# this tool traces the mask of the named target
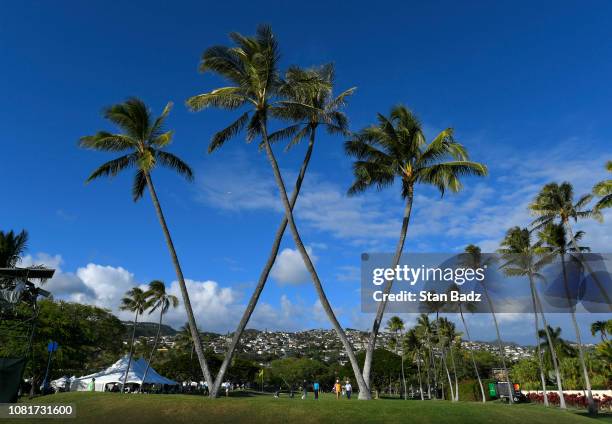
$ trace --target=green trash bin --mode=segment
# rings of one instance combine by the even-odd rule
[[[497,384],[492,382],[488,383],[489,394],[491,398],[496,398],[497,396]]]

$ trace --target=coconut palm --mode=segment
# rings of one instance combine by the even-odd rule
[[[612,328],[612,323],[611,325],[612,320],[607,320],[609,321],[596,321],[591,324],[591,335],[596,336],[599,332],[602,342],[604,342],[605,343],[608,339],[607,335],[608,337],[607,331],[608,333],[608,328]]]
[[[593,188],[593,195],[600,197],[593,210],[600,211],[603,209],[612,207],[612,179],[607,179],[596,184]],[[606,165],[606,169],[608,172],[612,172],[612,161],[607,161]]]
[[[27,231],[23,230],[17,234],[12,230],[6,232],[0,231],[0,268],[14,268],[20,261],[27,248],[28,236]]]
[[[458,337],[455,324],[451,321],[444,317],[438,319],[438,333],[445,365],[450,387],[452,401],[459,401],[459,392],[457,372],[453,348],[453,345]],[[449,356],[450,356],[454,377],[454,392],[452,388],[453,384],[450,378],[450,373],[446,361],[445,352],[448,347]]]
[[[255,36],[246,36],[233,32],[229,35],[236,47],[219,46],[211,47],[204,52],[200,67],[202,72],[213,72],[230,81],[233,85],[217,89],[188,99],[187,103],[194,110],[200,110],[207,107],[216,107],[233,110],[243,107],[247,108],[236,121],[214,135],[208,148],[209,152],[213,152],[234,136],[246,129],[247,142],[260,137],[262,146],[265,151],[274,175],[290,230],[295,244],[310,275],[322,306],[343,345],[355,374],[360,393],[359,398],[371,398],[368,386],[361,375],[354,351],[327,298],[316,270],[301,238],[293,216],[292,208],[278,164],[269,139],[268,120],[273,117],[290,120],[298,120],[305,119],[313,108],[305,104],[292,100],[291,93],[301,90],[306,93],[316,90],[320,83],[318,78],[298,82],[299,86],[287,87],[287,82],[281,79],[278,68],[279,56],[279,49],[270,27],[263,25],[258,28]],[[215,396],[218,387],[214,386],[211,396]]]
[[[543,245],[551,254],[559,256],[561,260],[563,280],[568,306],[575,332],[578,346],[579,357],[586,389],[588,405],[588,409],[590,413],[596,413],[597,407],[592,396],[591,385],[586,364],[580,329],[577,322],[575,312],[575,305],[571,299],[568,279],[566,262],[568,258],[579,264],[579,260],[570,255],[577,250],[572,245],[567,239],[566,228],[563,224],[548,223],[543,230],[538,233],[538,237],[542,241]],[[580,241],[585,233],[579,230],[574,236],[576,242]],[[582,252],[589,251],[589,248],[578,246],[578,251]]]
[[[131,98],[124,102],[104,109],[104,117],[116,125],[123,132],[117,133],[101,131],[93,135],[81,137],[80,147],[109,152],[129,152],[122,156],[104,163],[89,176],[87,183],[101,177],[114,177],[120,172],[129,168],[135,168],[136,172],[132,188],[132,197],[135,202],[143,196],[146,187],[149,192],[162,229],[176,274],[196,351],[203,375],[209,385],[212,385],[212,378],[205,359],[182,270],[153,182],[151,173],[157,164],[169,168],[191,181],[194,177],[191,168],[177,156],[164,150],[172,141],[174,131],[167,131],[164,127],[164,123],[172,107],[172,103],[168,103],[159,117],[154,120],[143,101],[137,98]]]
[[[416,362],[417,366],[417,373],[419,385],[419,391],[421,400],[424,400],[423,386],[422,382],[421,367],[422,358],[421,353],[424,345],[420,335],[419,336],[417,328],[411,328],[402,339],[402,355],[404,356],[407,352],[411,352],[413,355],[412,359]]]
[[[434,390],[438,388],[437,377],[437,371],[434,357],[432,336],[433,334],[433,326],[429,318],[428,314],[422,313],[417,319],[416,331],[423,341],[424,345],[427,349],[429,366],[426,368],[427,374],[428,394],[428,398],[431,399],[431,380],[430,369],[433,369]]]
[[[490,265],[493,261],[493,257],[483,257],[480,247],[472,244],[466,246],[459,259],[461,264],[467,268],[475,270],[484,268]],[[480,283],[492,317],[496,333],[498,348],[502,364],[502,368],[505,376],[509,376],[503,344],[497,318],[491,298],[489,294],[488,287],[483,279]],[[544,393],[544,399],[545,405],[548,405],[548,400],[546,396],[544,376],[542,372],[542,381]],[[507,380],[508,393],[512,393],[512,388],[508,377]],[[509,402],[513,404],[513,397],[509,396]]]
[[[398,352],[398,347],[400,347],[404,329],[405,328],[404,321],[398,316],[392,316],[388,321],[386,327],[388,331],[394,334],[394,348],[396,355]],[[401,360],[402,379],[403,387],[404,399],[408,398],[407,397],[404,364],[404,354],[402,351]]]
[[[577,256],[581,261],[591,277],[598,287],[603,299],[612,312],[612,301],[611,297],[591,267],[588,260],[583,257],[578,248],[571,222],[576,222],[580,219],[594,218],[600,221],[603,219],[600,209],[588,209],[587,206],[593,198],[592,194],[583,195],[575,202],[573,186],[569,182],[564,182],[560,184],[554,183],[546,184],[536,196],[529,206],[532,213],[537,217],[532,224],[533,229],[539,229],[558,219],[561,224],[565,226],[572,245],[577,252]]]
[[[432,185],[438,189],[442,195],[448,190],[458,192],[462,189],[461,177],[470,175],[483,176],[487,174],[487,168],[482,164],[470,161],[467,150],[454,139],[452,127],[442,131],[428,144],[425,139],[421,123],[413,113],[404,106],[399,105],[392,108],[389,117],[378,114],[378,123],[362,130],[344,144],[347,155],[356,158],[353,167],[355,180],[347,192],[351,195],[359,193],[371,187],[381,189],[392,185],[397,178],[401,184],[401,196],[405,204],[401,229],[391,268],[395,268],[400,261],[409,225],[414,196],[415,187],[420,184]],[[372,359],[378,335],[386,306],[386,300],[379,303],[367,346],[363,372],[365,382],[369,382]],[[393,281],[388,281],[384,289],[384,293],[390,293]]]
[[[551,255],[541,246],[541,242],[531,243],[531,232],[525,228],[513,227],[508,230],[499,250],[504,262],[500,267],[506,276],[513,277],[527,277],[529,281],[532,300],[532,307],[534,311],[536,341],[539,346],[539,327],[537,315],[538,311],[542,321],[544,330],[550,346],[551,357],[557,383],[558,393],[560,400],[560,408],[565,409],[566,405],[563,395],[562,381],[559,369],[559,364],[548,329],[548,325],[539,297],[535,281],[537,279],[544,280],[539,272],[541,268],[550,263],[552,259]],[[540,363],[541,369],[543,373],[543,364]]]
[[[134,347],[136,329],[139,315],[142,315],[145,311],[151,307],[151,303],[148,298],[147,293],[135,286],[134,288],[130,289],[122,299],[119,308],[121,310],[129,311],[134,313],[134,317],[133,324],[127,368],[123,377],[123,389],[125,389],[127,378],[130,370]],[[126,390],[122,390],[123,393]]]
[[[293,210],[303,182],[313,151],[317,131],[321,126],[330,134],[348,134],[348,121],[345,115],[341,110],[349,96],[354,92],[354,88],[345,91],[336,97],[332,96],[332,89],[334,82],[334,66],[329,64],[320,68],[304,70],[294,67],[286,72],[283,92],[285,97],[296,103],[304,104],[310,107],[302,112],[298,117],[300,121],[269,135],[270,141],[278,141],[284,138],[290,138],[289,148],[300,142],[304,138],[308,138],[308,146],[290,200],[291,209]],[[241,319],[233,335],[215,380],[215,386],[219,388],[224,380],[225,374],[248,322],[255,308],[277,256],[283,236],[287,226],[287,219],[284,215],[276,233],[272,247],[259,279]],[[312,84],[309,90],[299,89],[303,81],[316,81],[320,84]],[[193,102],[188,101],[188,105]]]
[[[573,347],[565,340],[561,336],[562,331],[560,327],[554,328],[548,325],[547,329],[552,343],[552,348],[558,360],[562,360],[566,358],[571,358],[576,356],[575,348]],[[547,362],[552,364],[552,357],[551,344],[548,343],[548,338],[544,329],[539,330],[540,344]]]
[[[164,315],[171,307],[174,308],[178,307],[179,301],[177,297],[166,292],[166,287],[164,282],[157,280],[149,282],[149,288],[146,294],[151,304],[149,311],[149,315],[159,309],[159,316],[158,327],[154,341],[143,377],[143,384],[146,380],[146,377],[148,373],[152,359],[157,347]]]

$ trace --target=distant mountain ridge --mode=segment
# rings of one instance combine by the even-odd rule
[[[136,337],[153,337],[156,335],[158,327],[158,323],[150,322],[138,322],[136,326]],[[168,325],[162,324],[160,334],[162,336],[172,336],[177,335],[178,331]],[[133,322],[129,321],[122,321],[122,322],[126,328],[127,337],[131,337],[131,333],[133,328]]]

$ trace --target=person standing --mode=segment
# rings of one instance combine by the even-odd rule
[[[350,400],[352,392],[352,385],[351,385],[349,380],[347,380],[345,386],[346,395],[348,400]]]
[[[318,400],[319,394],[319,385],[318,381],[315,381],[313,385],[314,395],[315,400]]]
[[[303,380],[302,389],[302,400],[306,399],[307,393],[307,381],[305,380]]]
[[[338,379],[337,379],[335,384],[334,387],[335,392],[337,401],[340,397],[341,391],[342,391],[341,384],[340,384]]]

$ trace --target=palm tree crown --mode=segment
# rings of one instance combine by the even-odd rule
[[[0,231],[0,267],[5,267],[10,268],[15,267],[20,260],[27,247],[28,233],[24,230],[17,234],[12,230],[6,232]]]
[[[149,300],[150,304],[149,314],[150,314],[159,309],[162,313],[166,313],[170,307],[178,307],[179,301],[177,297],[166,292],[166,286],[162,281],[154,280],[149,283],[149,288],[145,294]]]
[[[593,188],[593,194],[602,198],[598,200],[598,201],[594,209],[598,211],[603,209],[612,207],[612,179],[607,179],[596,184]],[[607,161],[606,166],[606,170],[612,173],[612,161]]]
[[[193,173],[190,167],[178,157],[171,153],[161,150],[171,143],[173,136],[173,131],[165,131],[164,122],[172,107],[172,102],[168,103],[158,118],[152,119],[150,112],[142,100],[135,98],[131,98],[123,103],[111,106],[104,110],[104,117],[119,127],[122,133],[113,133],[105,131],[100,131],[94,135],[85,136],[80,139],[79,145],[86,148],[111,152],[131,152],[103,164],[88,177],[87,182],[103,176],[113,177],[123,170],[133,167],[137,169],[132,188],[132,195],[135,202],[142,196],[147,183],[146,176],[157,164],[170,168],[191,181],[193,177]]]
[[[553,222],[556,218],[560,219],[562,223],[567,224],[571,219],[575,221],[581,218],[586,218],[593,217],[597,219],[601,219],[601,215],[599,211],[585,209],[593,197],[591,194],[583,195],[574,203],[574,193],[573,186],[567,182],[560,183],[562,184],[552,183],[546,184],[537,195],[534,200],[529,206],[532,213],[538,217],[533,223],[534,228],[539,228]]]
[[[391,185],[398,177],[402,184],[402,196],[407,197],[416,183],[430,184],[436,186],[443,195],[448,188],[455,193],[461,189],[460,177],[464,175],[474,175],[483,176],[487,175],[487,169],[485,165],[475,162],[469,161],[468,154],[464,147],[454,139],[452,129],[448,128],[437,135],[431,143],[426,143],[421,124],[412,112],[401,105],[392,108],[389,118],[378,113],[378,124],[365,128],[345,143],[346,153],[358,159],[354,164],[355,181],[349,190],[349,195],[363,191],[372,185],[380,189]]]
[[[135,287],[126,292],[126,296],[121,299],[121,304],[119,309],[133,312],[137,315],[142,315],[145,311],[151,307],[151,302],[147,293],[138,287]]]

